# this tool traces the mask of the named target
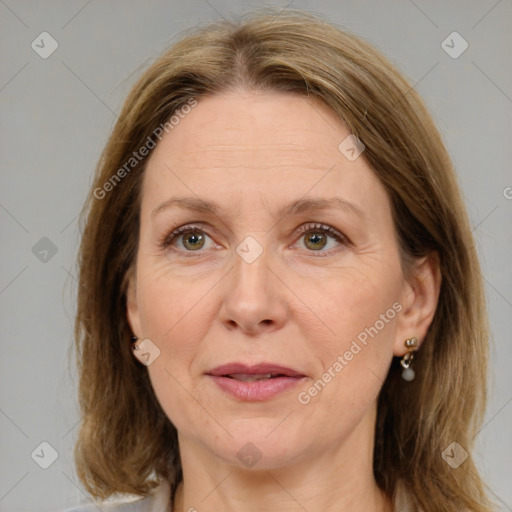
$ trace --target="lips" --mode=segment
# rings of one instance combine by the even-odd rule
[[[281,377],[304,377],[304,375],[297,371],[290,368],[279,365],[268,363],[262,363],[255,365],[249,366],[239,363],[230,363],[215,368],[209,371],[207,375],[229,377],[238,380],[260,380]]]
[[[252,366],[248,366],[240,363],[231,363],[211,369],[207,374],[218,386],[223,391],[240,400],[247,401],[261,401],[266,400],[293,387],[306,376],[298,371],[280,365],[264,363]]]

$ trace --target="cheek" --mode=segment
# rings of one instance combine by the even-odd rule
[[[137,291],[142,330],[144,337],[151,339],[160,351],[160,356],[148,367],[154,388],[162,403],[174,405],[184,391],[182,387],[189,388],[194,361],[201,348],[201,342],[207,335],[207,331],[214,315],[211,296],[208,292],[211,288],[197,280],[192,283],[177,279],[170,280],[161,278],[141,282]]]
[[[322,311],[322,319],[335,334],[326,335],[325,327],[322,334],[317,328],[318,336],[310,336],[316,330],[310,326],[303,324],[304,330],[308,332],[308,350],[315,361],[315,373],[301,390],[297,398],[308,418],[303,421],[323,425],[325,431],[346,435],[358,423],[375,403],[388,371],[393,355],[396,315],[396,295],[389,293],[376,294],[372,287],[358,289],[338,287],[332,301],[324,301],[325,307]]]
[[[396,315],[396,310],[393,306],[400,296],[401,284],[402,279],[399,265],[388,265],[379,269],[373,267],[346,269],[323,280],[313,287],[296,284],[299,289],[308,289],[307,303],[316,315],[316,322],[320,328],[323,324],[323,334],[329,333],[328,338],[335,340],[334,344],[342,346],[356,337],[367,328],[378,322],[377,326],[379,331],[387,332]],[[315,323],[315,316],[310,316],[311,323]],[[384,314],[384,325],[380,319]]]
[[[205,279],[184,279],[158,269],[153,269],[141,274],[137,289],[137,299],[142,328],[145,336],[155,340],[160,346],[175,345],[177,349],[184,344],[180,340],[197,338],[190,331],[200,331],[205,322],[198,322],[196,317],[198,312],[204,312],[208,304],[208,294],[211,284]]]
[[[208,300],[207,289],[203,290],[199,283],[193,286],[182,284],[180,280],[173,280],[171,284],[164,284],[163,280],[156,283],[145,282],[139,289],[138,295],[140,303],[142,326],[145,337],[149,338],[159,347],[160,355],[148,368],[151,383],[158,400],[167,416],[177,429],[186,429],[192,423],[198,423],[198,411],[192,404],[194,362],[201,350],[201,342],[207,335],[207,330],[212,317],[212,303]]]
[[[312,290],[309,296],[309,304],[316,315],[309,314],[303,317],[302,328],[304,339],[308,340],[309,350],[314,355],[317,362],[317,376],[323,381],[336,382],[330,392],[341,393],[349,403],[355,397],[362,397],[367,393],[373,398],[386,376],[393,354],[396,320],[401,307],[398,301],[400,289],[401,275],[399,265],[389,265],[386,270],[371,268],[346,271],[337,278],[333,278]],[[367,383],[367,377],[373,382]]]

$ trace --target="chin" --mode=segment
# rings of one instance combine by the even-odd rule
[[[206,443],[217,456],[225,461],[238,467],[254,470],[269,470],[289,465],[299,458],[306,446],[304,432],[298,433],[296,437],[290,426],[278,433],[279,422],[274,419],[248,420],[244,426],[237,422],[237,427],[227,428],[232,437],[228,435],[223,436],[223,440],[220,444],[217,436],[214,445]]]

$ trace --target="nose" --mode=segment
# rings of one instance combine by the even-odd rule
[[[277,276],[278,272],[269,267],[270,260],[265,251],[254,261],[249,263],[237,255],[234,255],[234,267],[228,275],[228,279],[224,282],[223,299],[219,314],[223,325],[230,331],[238,329],[246,334],[254,336],[279,330],[285,325],[288,315],[288,308],[285,292],[286,288]]]

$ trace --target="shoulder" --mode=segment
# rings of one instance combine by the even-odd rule
[[[129,502],[125,501],[108,502],[96,503],[92,502],[88,504],[80,505],[63,510],[62,512],[99,512],[98,504],[102,507],[99,509],[103,512],[172,512],[170,506],[170,488],[168,483],[163,482],[150,494],[144,498]]]
[[[405,485],[400,481],[396,484],[395,492],[393,497],[394,509],[393,507],[394,512],[412,512],[415,510],[412,504],[413,500],[412,500],[410,495],[407,491]]]

